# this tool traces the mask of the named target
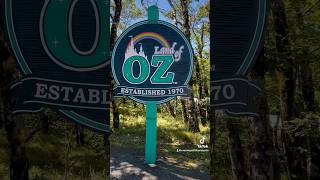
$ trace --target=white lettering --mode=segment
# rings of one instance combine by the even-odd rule
[[[88,103],[96,104],[97,103],[100,101],[100,97],[98,96],[100,96],[100,92],[98,90],[94,89],[90,89],[88,90],[89,92],[89,99]]]
[[[35,97],[40,98],[47,98],[47,94],[46,91],[48,88],[46,84],[42,84],[38,83],[35,85],[37,86],[37,90],[35,96]]]
[[[59,94],[59,86],[50,86],[49,89],[48,99],[52,100],[56,100],[59,99],[60,95]]]
[[[61,90],[61,92],[65,92],[64,95],[63,101],[65,101],[69,102],[70,101],[69,96],[69,94],[73,92],[73,88],[69,87],[62,87]]]
[[[76,94],[75,98],[74,98],[73,102],[79,102],[80,101],[82,103],[86,103],[86,101],[83,89],[81,88],[79,88],[77,93]]]
[[[155,51],[154,55],[173,55],[175,63],[176,62],[177,62],[181,60],[183,51],[184,50],[184,46],[180,46],[179,50],[175,50],[175,48],[177,45],[177,44],[175,41],[172,46],[173,47],[168,48],[164,47],[163,46],[160,50],[158,46],[156,46],[154,47]]]

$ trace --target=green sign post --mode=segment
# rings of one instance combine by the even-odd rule
[[[193,52],[189,42],[178,28],[166,22],[159,20],[159,12],[157,6],[152,6],[148,8],[148,20],[140,22],[128,28],[119,38],[113,51],[111,64],[114,77],[116,83],[115,94],[116,97],[126,96],[138,102],[146,105],[146,131],[145,154],[145,162],[148,164],[153,164],[156,162],[157,128],[157,105],[167,102],[178,96],[188,96],[189,93],[188,84],[192,74],[193,64]]]
[[[146,105],[146,136],[145,155],[145,159],[146,163],[150,164],[154,164],[156,160],[156,156],[157,128],[157,107],[156,103],[152,102],[147,102]]]
[[[157,106],[156,102],[152,101],[148,101],[146,104],[146,134],[145,155],[145,160],[147,164],[154,164],[156,161],[156,152],[157,146],[156,148],[157,142]],[[159,19],[159,12],[157,7],[155,6],[151,6],[148,10],[148,19],[149,23],[156,24]]]

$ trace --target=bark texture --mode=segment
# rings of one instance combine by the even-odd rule
[[[114,14],[112,17],[112,22],[110,38],[110,49],[112,50],[114,47],[116,41],[118,28],[120,22],[120,18],[122,10],[122,0],[114,0],[115,7]],[[104,141],[106,158],[106,162],[107,172],[106,171],[107,176],[106,179],[108,180],[111,178],[110,175],[111,170],[110,169],[110,143],[109,134],[106,134],[104,137]],[[119,114],[117,106],[115,101],[113,97],[113,89],[112,87],[114,82],[111,82],[110,90],[111,94],[110,93],[111,102],[113,110],[113,121],[115,128],[119,128],[120,123],[119,122]],[[113,79],[111,72],[110,75]]]
[[[239,123],[239,119],[234,119],[227,117],[224,119],[226,122],[226,126],[228,130],[229,150],[232,168],[233,178],[233,180],[247,180],[248,178],[248,174],[246,171],[245,164],[245,160],[242,145],[239,134],[238,128],[236,123]]]
[[[197,78],[197,82],[199,87],[198,92],[200,101],[202,100],[209,95],[208,90],[207,84],[207,80],[206,75],[202,76],[201,75],[201,67],[203,71],[204,71],[204,66],[202,65],[203,66],[199,65],[201,64],[199,60],[203,58],[204,40],[205,26],[204,22],[201,28],[200,39],[200,41],[197,48],[198,50],[199,57],[196,62],[196,68]],[[199,110],[200,114],[201,124],[205,126],[207,125],[207,108],[205,103],[204,102],[200,102],[199,106]]]
[[[77,145],[84,145],[85,142],[84,141],[85,136],[84,132],[84,128],[82,126],[76,125],[76,139]]]
[[[25,145],[23,128],[17,125],[16,120],[11,113],[14,106],[14,98],[9,88],[11,83],[15,80],[15,75],[17,74],[14,63],[13,58],[10,57],[10,52],[4,40],[3,36],[3,32],[1,30],[0,47],[0,79],[1,77],[0,86],[0,94],[1,98],[0,107],[1,112],[0,121],[3,123],[6,134],[6,137],[9,145],[10,173],[10,180],[28,180],[28,175],[29,165],[25,149]]]
[[[296,85],[295,83],[296,79],[295,77],[294,62],[290,49],[289,34],[287,19],[285,11],[284,0],[272,0],[272,12],[274,23],[274,28],[276,40],[276,48],[278,55],[278,72],[280,79],[280,89],[281,111],[280,115],[283,123],[284,122],[287,124],[297,116],[294,103],[295,99]],[[290,138],[289,132],[284,132],[283,135],[284,148],[286,156],[290,179],[302,179],[308,176],[307,168],[305,168],[305,164],[306,163],[296,158],[302,156],[299,151],[299,147],[301,147],[304,140],[303,139],[294,137]]]
[[[175,109],[171,103],[169,102],[167,102],[166,105],[168,109],[171,116],[175,118],[176,116]]]
[[[110,44],[111,50],[113,49],[117,38],[117,34],[118,28],[120,22],[120,18],[122,10],[122,0],[114,0],[115,8],[114,14],[112,17],[112,22],[110,38]],[[114,83],[112,80],[110,90],[111,88],[111,101],[113,116],[113,126],[116,130],[117,129],[120,127],[120,121],[118,108],[115,100],[113,97],[114,90],[113,89]]]
[[[256,63],[250,75],[251,80],[259,81],[263,91],[256,98],[255,102],[258,109],[259,118],[249,118],[249,132],[251,140],[250,164],[251,172],[250,177],[254,180],[269,180],[280,179],[280,171],[274,146],[273,141],[272,129],[270,125],[269,116],[269,109],[264,87],[265,69],[265,64],[264,51],[262,51],[259,58]]]
[[[190,105],[189,112],[187,112],[188,116],[188,120],[189,130],[193,132],[198,132],[200,131],[199,127],[199,123],[197,115],[196,106],[194,98],[193,88],[193,84],[194,82],[192,77],[189,84],[191,90],[190,99],[189,97]],[[182,14],[183,24],[183,31],[187,39],[190,41],[191,36],[190,29],[190,23],[189,10],[188,8],[190,3],[189,0],[180,0]]]
[[[212,107],[211,109],[210,107],[209,111],[209,115],[210,129],[210,179],[213,180],[215,179],[215,175],[214,168],[215,164],[214,163],[215,155],[214,151],[215,152],[216,134],[216,119],[215,112]]]

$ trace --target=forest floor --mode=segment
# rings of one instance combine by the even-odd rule
[[[176,180],[187,180],[200,179],[202,180],[209,179],[209,156],[208,152],[177,152],[177,149],[188,150],[197,150],[200,138],[204,138],[208,141],[209,131],[208,127],[200,126],[201,132],[197,133],[189,132],[182,119],[165,116],[158,114],[157,125],[157,150],[158,160],[155,166],[150,166],[144,163],[145,125],[145,119],[143,115],[133,113],[130,117],[126,118],[122,117],[121,126],[119,130],[114,130],[110,137],[111,147],[111,177],[115,180],[119,179],[130,180],[152,179]]]
[[[208,127],[200,126],[201,132],[197,133],[190,132],[181,118],[175,118],[158,113],[157,130],[157,143],[158,161],[154,167],[144,164],[145,124],[145,120],[144,111],[138,111],[131,110],[129,115],[125,116],[121,115],[120,128],[115,130],[112,126],[113,131],[110,137],[111,149],[111,175],[114,180],[121,179],[128,180],[143,179],[151,180],[154,179],[166,180],[175,179],[199,179],[203,180],[208,179],[209,169],[209,152],[177,152],[177,149],[187,150],[190,149],[198,149],[199,140],[204,138],[207,143],[210,135]],[[29,160],[29,176],[31,180],[53,180],[57,179],[80,180],[101,180],[106,179],[107,174],[106,165],[105,147],[102,135],[85,129],[84,145],[77,144],[74,130],[75,124],[59,120],[51,125],[48,134],[37,133],[26,145],[26,153]],[[0,179],[3,180],[9,179],[9,159],[8,144],[5,138],[5,134],[3,130],[0,131]],[[30,120],[32,125],[34,120]]]
[[[157,180],[155,179],[164,180],[193,180],[197,179],[202,180],[209,179],[208,171],[205,170],[200,167],[196,166],[192,168],[183,165],[183,162],[177,162],[174,157],[172,157],[159,153],[158,160],[155,166],[151,166],[144,163],[144,150],[142,149],[111,147],[111,179],[118,180]]]

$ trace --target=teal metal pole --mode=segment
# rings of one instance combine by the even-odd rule
[[[145,162],[148,164],[155,164],[156,160],[157,136],[157,106],[156,102],[152,102],[148,101],[150,102],[146,102],[146,132],[145,153]],[[159,15],[159,11],[157,6],[150,6],[148,9],[148,19],[149,23],[154,24],[158,23]]]
[[[148,7],[148,19],[149,23],[154,24],[156,24],[158,22],[159,18],[159,10],[157,6],[153,5],[153,6]]]
[[[145,162],[148,164],[155,164],[156,160],[157,136],[157,106],[155,102],[147,102],[146,105],[146,135],[145,154]]]

